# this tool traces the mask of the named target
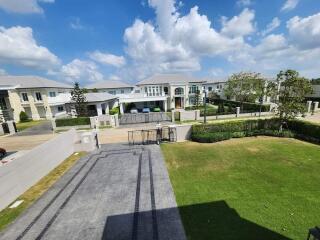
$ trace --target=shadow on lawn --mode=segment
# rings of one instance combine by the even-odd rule
[[[188,239],[197,240],[205,239],[208,240],[214,239],[215,240],[289,240],[289,238],[240,217],[236,211],[229,207],[225,201],[216,202],[179,207],[179,211],[184,225],[186,235]],[[136,228],[133,227],[134,223],[134,214],[125,214],[108,217],[105,226],[102,240],[135,239],[147,239],[180,240],[184,239],[183,228],[180,221],[177,208],[169,208],[155,211],[156,221],[153,221],[152,215],[152,211],[140,212],[136,226]]]

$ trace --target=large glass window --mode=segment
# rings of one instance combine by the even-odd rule
[[[36,102],[37,101],[42,101],[42,96],[40,92],[36,92],[35,95]]]
[[[178,88],[176,88],[175,91],[175,95],[183,95],[184,93],[184,89],[180,87]]]
[[[148,86],[150,87],[145,87],[145,91],[147,94],[147,96],[161,96],[162,94],[162,87],[160,86]]]
[[[49,96],[52,97],[56,97],[56,92],[49,92]]]
[[[24,102],[28,102],[28,97],[27,93],[21,93],[22,101]]]
[[[194,85],[193,84],[190,88],[190,93],[194,94],[197,93],[198,90],[198,86]]]

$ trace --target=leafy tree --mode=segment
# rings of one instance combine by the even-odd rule
[[[85,94],[85,90],[80,88],[79,83],[76,82],[72,91],[71,92],[71,99],[75,104],[75,108],[78,115],[79,116],[86,116],[87,112],[86,99]]]
[[[276,98],[276,97],[278,93],[277,86],[278,86],[276,82],[274,81],[270,81],[266,79],[262,78],[258,78],[255,84],[254,90],[255,88],[256,95],[259,100],[260,105],[259,114],[261,114],[263,102],[266,97]]]
[[[194,97],[195,97],[195,105],[198,110],[202,102],[200,90],[197,90]]]
[[[292,70],[288,70],[286,71],[281,71],[277,76],[277,80],[280,85],[279,95],[278,114],[281,119],[286,119],[295,118],[299,114],[305,114],[306,110],[305,96],[312,93],[312,86],[309,80],[305,78],[299,76],[299,72]]]
[[[210,103],[214,103],[216,99],[217,100],[221,98],[220,97],[216,92],[212,91],[210,93],[209,91],[208,98]]]
[[[96,88],[92,89],[93,94],[94,93],[97,93],[99,91],[97,90],[99,89]],[[86,91],[85,93],[87,93],[87,88],[86,90],[85,88],[84,91]]]
[[[224,91],[226,96],[231,99],[235,97],[235,100],[240,102],[241,106],[242,109],[243,107],[243,102],[255,102],[257,99],[261,94],[261,87],[259,86],[263,85],[263,78],[262,78],[260,73],[242,72],[234,74],[228,79]]]

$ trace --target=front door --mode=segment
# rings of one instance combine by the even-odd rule
[[[182,98],[180,97],[175,97],[175,108],[178,109],[182,108]]]

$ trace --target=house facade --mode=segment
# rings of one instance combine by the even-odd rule
[[[0,76],[0,104],[1,118],[4,120],[10,120],[19,121],[20,112],[23,111],[27,114],[29,118],[34,120],[45,119],[50,119],[54,117],[62,116],[66,114],[65,105],[66,102],[70,101],[70,91],[72,86],[43,78],[32,76]]]

